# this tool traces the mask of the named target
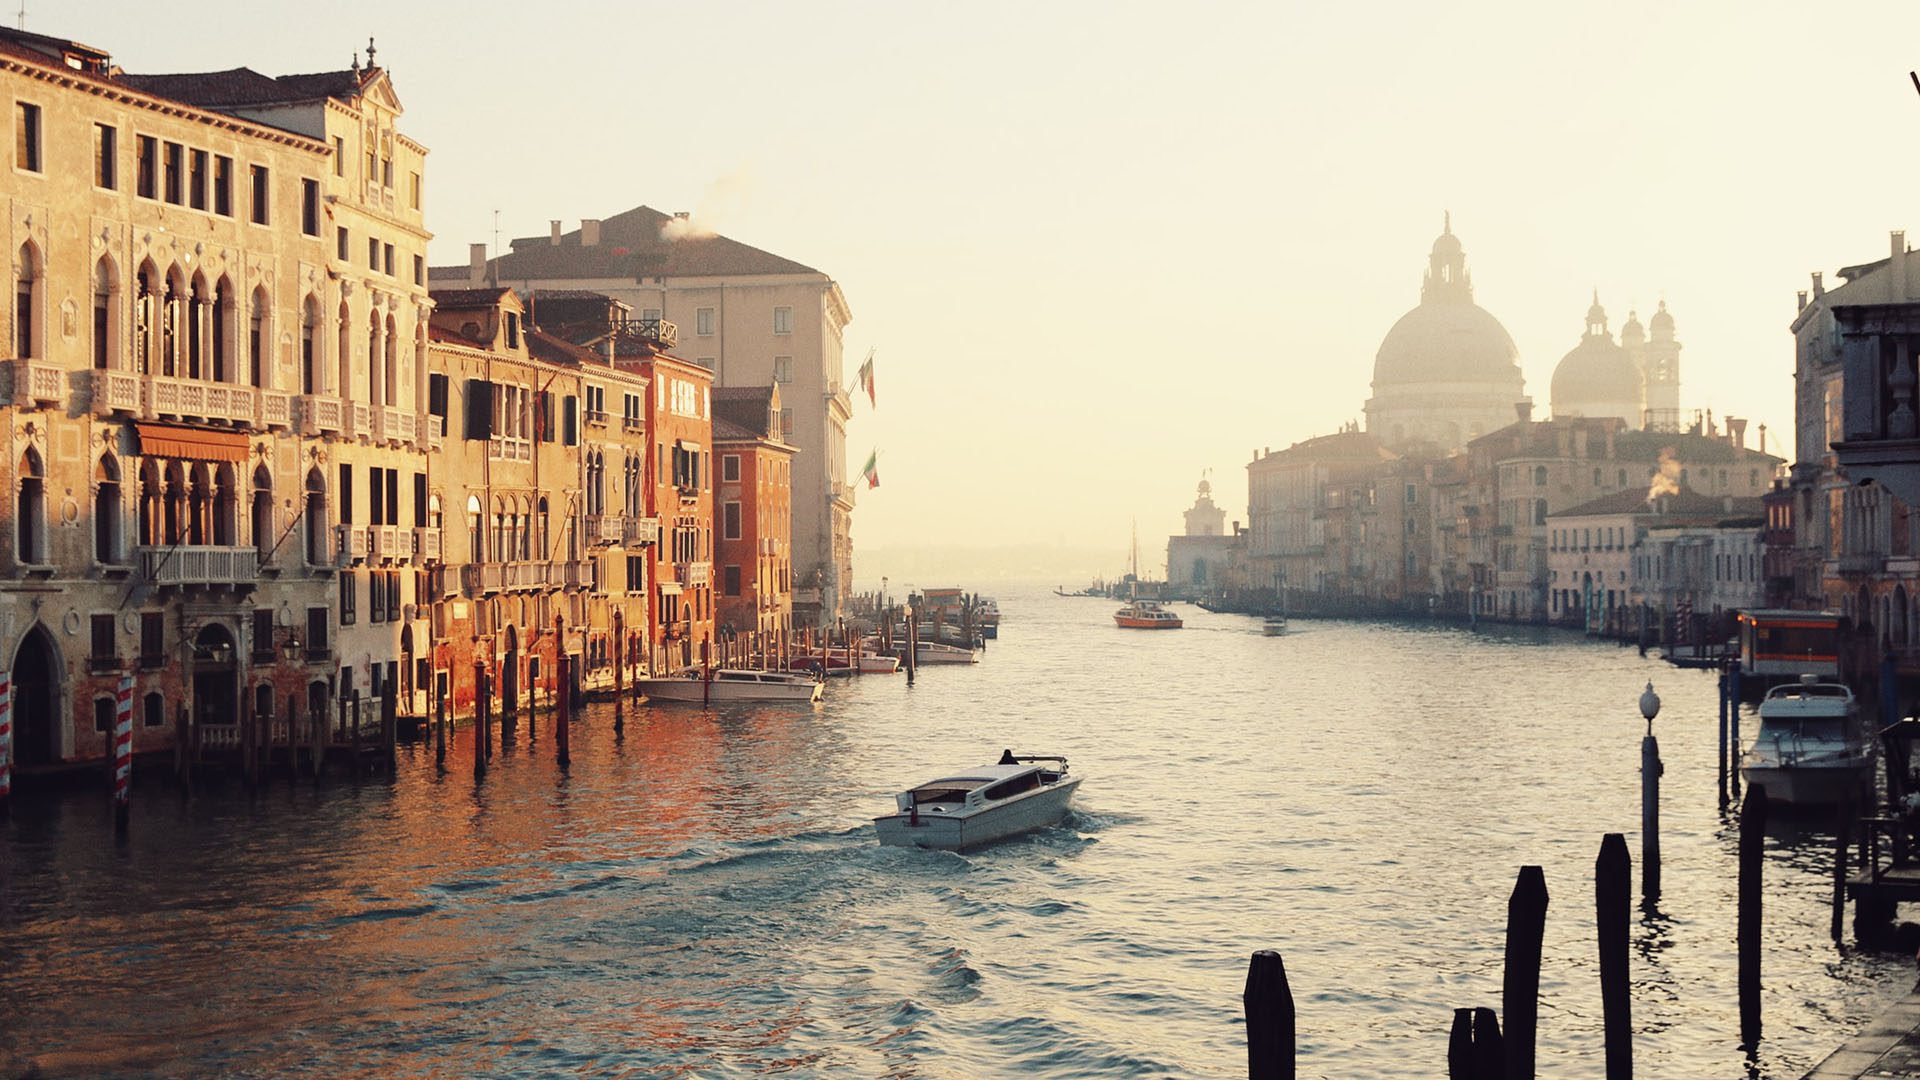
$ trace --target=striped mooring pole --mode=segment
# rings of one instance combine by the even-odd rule
[[[117,692],[113,740],[114,764],[113,798],[116,835],[124,836],[129,828],[132,754],[132,719],[133,677],[129,674],[122,676]]]
[[[9,811],[11,790],[11,766],[13,741],[12,730],[12,688],[10,672],[0,669],[0,818],[4,818]]]

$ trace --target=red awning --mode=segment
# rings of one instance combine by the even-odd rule
[[[140,442],[140,452],[144,455],[206,461],[217,461],[244,464],[249,456],[249,443],[245,433],[145,423],[137,423],[136,428]]]

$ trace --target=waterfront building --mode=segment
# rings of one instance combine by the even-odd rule
[[[1366,431],[1384,447],[1397,452],[1418,445],[1440,454],[1461,449],[1471,440],[1511,423],[1516,403],[1527,400],[1516,347],[1501,322],[1474,302],[1472,283],[1460,240],[1451,232],[1449,215],[1431,250],[1418,305],[1394,323],[1376,353],[1371,398],[1365,403]]]
[[[15,300],[5,313],[9,384],[0,405],[8,484],[0,653],[14,679],[17,761],[26,768],[104,756],[117,683],[133,676],[136,751],[164,750],[189,730],[197,747],[234,745],[243,712],[285,739],[291,720],[308,734],[376,713],[357,702],[401,684],[400,643],[413,618],[413,534],[393,528],[418,510],[409,498],[425,465],[419,434],[418,346],[426,308],[419,180],[425,151],[395,130],[401,107],[379,66],[275,79],[246,69],[178,75],[125,75],[101,49],[41,35],[0,29],[0,72],[14,127],[7,198]],[[335,232],[379,219],[373,266],[347,258]]]
[[[1761,503],[1757,497],[1710,497],[1685,488],[1652,496],[1640,489],[1621,490],[1548,516],[1548,619],[1612,635],[1635,633],[1673,613],[1681,600],[1701,615],[1759,604],[1764,594],[1758,544]],[[1692,551],[1703,543],[1708,550],[1681,558],[1675,551]],[[1646,546],[1650,533],[1660,535],[1654,547]],[[1696,567],[1697,554],[1708,560]]]
[[[750,388],[777,382],[782,392],[781,440],[794,448],[793,517],[795,618],[807,626],[827,626],[841,615],[852,577],[851,517],[856,495],[846,476],[845,427],[853,407],[842,366],[843,334],[852,314],[840,287],[827,273],[702,229],[685,217],[640,206],[603,220],[587,219],[566,233],[556,220],[548,236],[513,239],[510,250],[489,260],[480,246],[466,267],[433,268],[436,286],[505,285],[528,290],[585,289],[619,300],[644,320],[664,320],[678,327],[679,355],[710,372],[713,386]]]
[[[716,564],[720,578],[716,592],[718,632],[734,654],[762,661],[787,655],[792,631],[792,593],[791,482],[796,451],[780,439],[782,404],[778,383],[761,387],[716,387],[712,389],[714,450],[718,461]]]
[[[1361,555],[1357,547],[1365,542],[1363,513],[1369,510],[1376,470],[1395,456],[1370,435],[1353,426],[1337,433],[1301,441],[1279,452],[1257,453],[1248,465],[1249,527],[1246,547],[1247,577],[1257,592],[1276,597],[1283,586],[1292,594],[1328,598],[1354,595]]]
[[[1171,594],[1181,596],[1200,596],[1223,588],[1239,523],[1230,533],[1225,528],[1226,511],[1213,502],[1211,482],[1204,477],[1199,481],[1194,504],[1184,512],[1185,533],[1168,539],[1166,580]]]

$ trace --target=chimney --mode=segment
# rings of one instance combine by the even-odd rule
[[[488,246],[484,243],[470,243],[469,283],[473,286],[480,286],[485,284],[487,275],[487,256]]]
[[[678,211],[673,214],[674,218],[681,220],[690,220],[690,213],[685,211]]]
[[[1893,230],[1891,234],[1891,249],[1888,280],[1888,299],[1893,302],[1900,302],[1908,299],[1906,249],[1903,230]]]
[[[1804,311],[1808,302],[1808,291],[1802,290],[1797,293],[1797,311]]]
[[[1730,439],[1734,446],[1744,452],[1745,448],[1745,434],[1747,422],[1745,418],[1727,417],[1726,424]]]
[[[1523,424],[1530,423],[1531,419],[1533,404],[1529,398],[1515,403],[1515,408],[1518,421]]]
[[[1816,300],[1824,296],[1823,271],[1814,271],[1812,274],[1812,295]]]
[[[562,222],[558,219],[550,219],[550,246],[559,246],[562,241]]]
[[[581,245],[586,247],[597,246],[600,240],[600,233],[601,219],[582,219],[580,229]]]

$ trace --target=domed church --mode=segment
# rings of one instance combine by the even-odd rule
[[[1365,404],[1367,432],[1390,449],[1400,450],[1420,443],[1445,452],[1460,449],[1468,441],[1516,422],[1516,405],[1528,402],[1513,340],[1497,319],[1474,302],[1461,242],[1451,233],[1449,214],[1430,254],[1419,305],[1400,318],[1389,331],[1376,354],[1371,397]]]
[[[1673,319],[1663,300],[1651,321],[1651,341],[1634,313],[1630,312],[1617,344],[1608,329],[1607,316],[1595,292],[1581,340],[1557,365],[1551,384],[1551,405],[1553,417],[1618,417],[1631,429],[1679,430],[1679,344],[1675,341]]]

